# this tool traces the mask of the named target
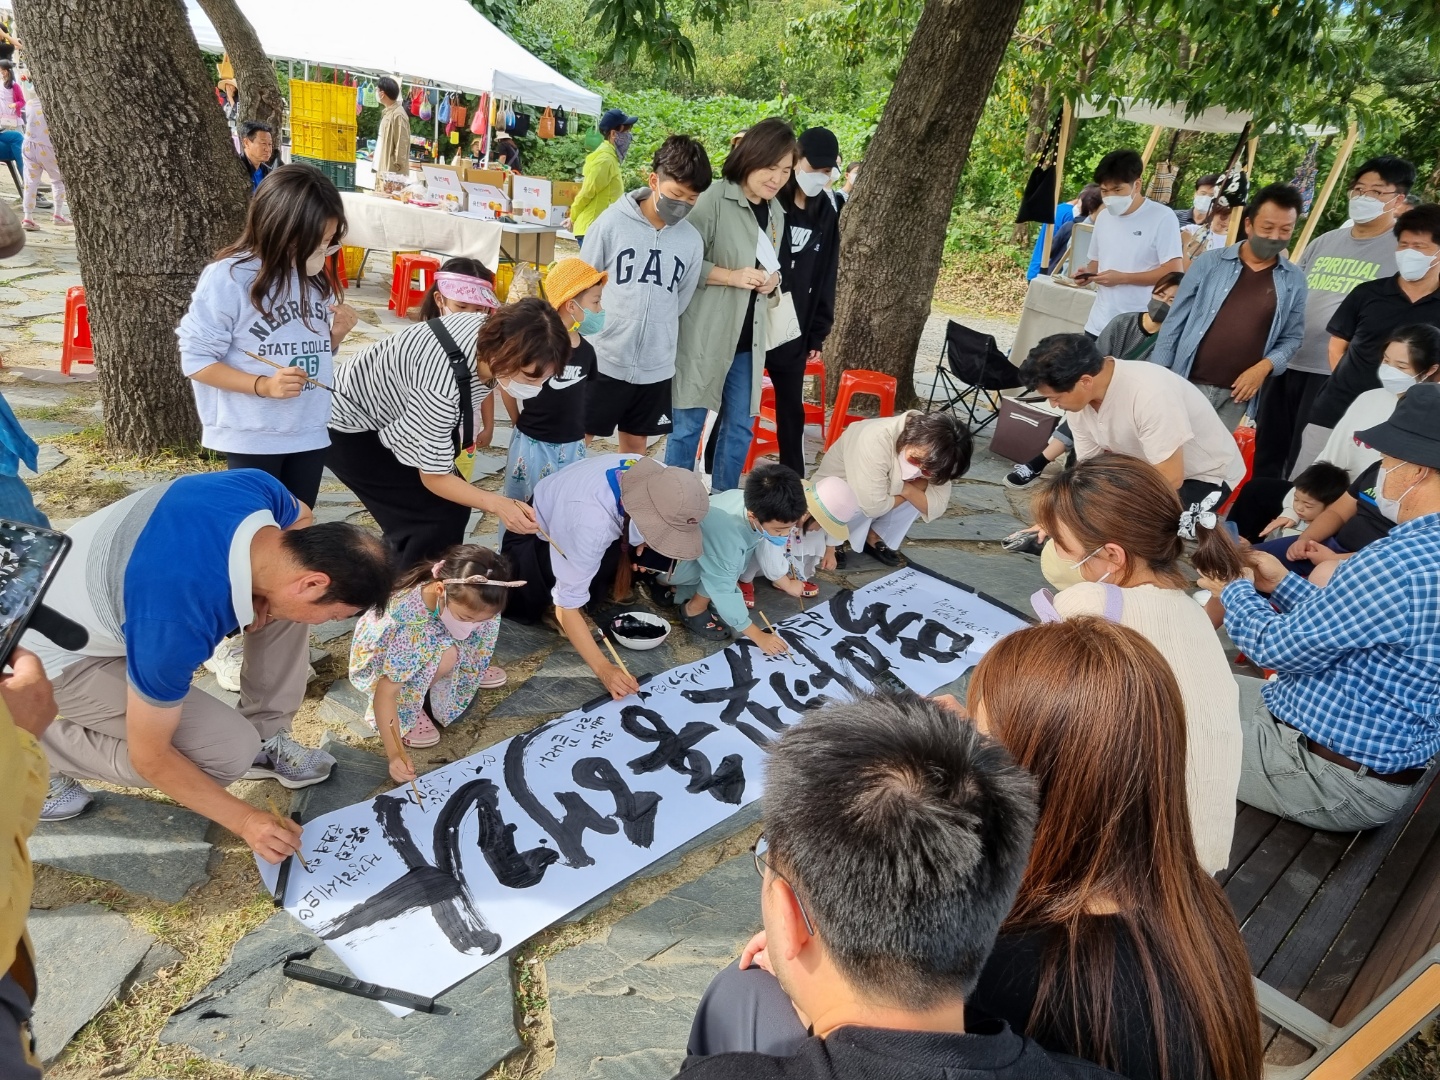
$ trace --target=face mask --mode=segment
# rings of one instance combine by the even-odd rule
[[[1159,323],[1163,323],[1169,312],[1171,307],[1171,303],[1153,298],[1149,302],[1147,308],[1147,312],[1152,321]]]
[[[1410,249],[1401,249],[1396,252],[1396,261],[1397,269],[1404,280],[1411,281],[1417,281],[1422,279],[1429,273],[1435,262],[1435,257]]]
[[[477,622],[465,622],[455,617],[451,612],[447,603],[442,596],[441,606],[438,612],[438,617],[449,633],[457,640],[467,640],[481,624]]]
[[[693,209],[693,204],[665,196],[655,191],[654,209],[666,226],[673,226],[684,220]]]
[[[306,278],[318,275],[324,270],[326,258],[325,249],[320,249],[310,255],[305,262],[303,271]]]
[[[537,396],[543,388],[543,384],[536,384],[522,383],[513,380],[509,381],[501,381],[500,386],[517,402],[529,400]]]
[[[1091,559],[1104,550],[1103,546],[1088,554],[1084,559],[1072,564],[1072,569],[1079,573],[1082,566]],[[1115,571],[1111,570],[1105,573],[1096,583],[1104,583],[1111,575]]]
[[[1107,210],[1118,216],[1124,214],[1130,209],[1133,199],[1133,195],[1113,195],[1104,197],[1102,201]]]
[[[789,543],[789,535],[782,535],[778,536],[765,532],[764,537],[768,542],[777,547],[783,547]]]
[[[1375,490],[1375,500],[1377,508],[1387,519],[1398,524],[1400,521],[1401,505],[1404,499],[1419,485],[1423,476],[1410,485],[1401,495],[1394,499],[1387,498],[1382,494],[1387,484],[1389,472],[1394,471],[1380,467]]]
[[[581,335],[587,337],[596,335],[603,329],[605,322],[605,310],[595,311],[582,308],[582,316],[576,330]]]
[[[1213,196],[1198,194],[1194,196],[1192,208],[1195,214],[1205,214],[1210,210],[1213,200]]]
[[[1385,211],[1385,202],[1372,196],[1363,195],[1351,197],[1348,202],[1349,217],[1357,224],[1364,224],[1379,218]]]
[[[619,158],[622,162],[627,155],[633,139],[633,133],[629,132],[621,132],[616,135],[614,144]]]
[[[912,481],[918,478],[922,475],[922,470],[920,466],[914,464],[902,455],[898,459],[899,465],[899,469],[902,479],[908,481]]]
[[[1289,239],[1276,239],[1261,237],[1249,237],[1247,241],[1253,254],[1261,260],[1268,260],[1276,257],[1289,246]]]
[[[824,173],[800,171],[796,170],[795,176],[798,187],[808,197],[815,197],[823,190],[830,180],[829,174]]]
[[[1378,373],[1381,386],[1388,391],[1397,395],[1401,394],[1417,384],[1417,378],[1387,364],[1382,364]]]

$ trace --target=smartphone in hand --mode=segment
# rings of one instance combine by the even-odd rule
[[[23,633],[28,628],[45,593],[71,545],[71,539],[66,534],[0,518],[0,663],[7,661]]]

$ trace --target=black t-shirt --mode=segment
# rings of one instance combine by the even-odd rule
[[[538,395],[525,402],[515,425],[517,430],[540,442],[556,444],[583,440],[585,433],[585,403],[586,383],[596,370],[597,357],[593,346],[582,337],[579,345],[574,347],[570,358],[562,373],[547,380]]]
[[[960,1035],[843,1026],[825,1038],[809,1038],[793,1056],[782,1058],[750,1053],[735,1053],[688,1059],[679,1077],[683,1080],[1119,1080],[1116,1074],[1080,1060],[1047,1053],[1031,1040],[1022,1038],[1001,1022],[980,1020]]]
[[[752,289],[736,349],[736,353],[753,350],[753,320],[758,294]],[[749,204],[760,230],[767,229],[769,216],[769,201],[763,201]],[[756,267],[760,266],[757,260]]]
[[[1047,949],[1058,942],[1059,930],[1049,928],[1023,933],[1001,934],[966,1005],[973,1012],[1005,1021],[1018,1032],[1025,1032],[1049,1052],[1082,1056],[1085,1048],[1076,1046],[1069,1023],[1032,1017]],[[1108,916],[1093,917],[1114,933],[1116,961],[1111,1010],[1118,1026],[1111,1036],[1116,1071],[1130,1080],[1160,1080],[1158,1047],[1140,957],[1121,920]],[[1165,1027],[1172,1075],[1198,1080],[1210,1072],[1196,1074],[1187,1067],[1196,1055],[1188,1017],[1176,1007],[1168,1014]],[[1184,1002],[1180,989],[1163,986],[1161,992],[1166,1001],[1176,1006]],[[1067,1008],[1057,1014],[1069,1018]]]
[[[1398,274],[1356,285],[1340,304],[1327,326],[1328,333],[1349,342],[1342,360],[1312,405],[1307,422],[1327,428],[1335,428],[1349,406],[1361,393],[1380,386],[1378,372],[1387,340],[1398,328],[1418,323],[1440,326],[1440,291],[1413,302],[1400,288]]]
[[[1336,532],[1334,539],[1346,552],[1357,552],[1377,540],[1387,536],[1396,523],[1385,517],[1376,504],[1375,497],[1379,481],[1380,462],[1376,462],[1358,476],[1348,489],[1349,494],[1357,501],[1357,513]]]

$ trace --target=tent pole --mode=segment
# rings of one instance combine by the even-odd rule
[[[1142,155],[1142,167],[1148,167],[1149,162],[1157,146],[1164,129],[1158,124],[1153,127]]]
[[[1072,119],[1072,104],[1068,98],[1063,102],[1060,132],[1056,160],[1056,176],[1054,205],[1052,209],[1052,225],[1042,225],[1044,236],[1041,264],[1042,268],[1050,266],[1054,236],[1057,229],[1053,223],[1062,195],[1065,162]]]
[[[1298,261],[1311,239],[1339,177],[1343,174],[1358,137],[1358,123],[1351,121],[1345,139],[1339,150],[1319,195],[1314,201],[1299,240],[1292,254],[1292,259]]]

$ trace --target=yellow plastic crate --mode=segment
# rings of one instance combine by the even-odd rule
[[[320,125],[321,141],[322,145],[318,156],[323,159],[339,162],[354,162],[356,155],[357,128],[355,124],[348,125],[326,124]]]
[[[303,80],[290,80],[292,125],[296,120],[322,124],[347,125],[354,129],[356,122],[356,102],[357,88],[329,83],[308,82]]]

